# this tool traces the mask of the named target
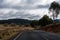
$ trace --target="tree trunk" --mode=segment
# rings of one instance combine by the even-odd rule
[[[54,11],[53,14],[53,23],[56,23],[54,22],[55,18]]]

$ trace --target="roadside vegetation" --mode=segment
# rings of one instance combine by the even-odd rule
[[[10,24],[11,25],[5,24],[1,24],[0,27],[0,40],[8,40],[8,39],[16,34],[21,31],[26,30],[33,30],[33,28],[29,27],[22,26],[18,25],[14,25]]]

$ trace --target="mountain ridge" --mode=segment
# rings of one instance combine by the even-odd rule
[[[6,20],[0,20],[0,24],[12,24],[10,23],[21,25],[19,24],[24,25],[32,23],[31,22],[31,20],[25,19],[10,19]]]

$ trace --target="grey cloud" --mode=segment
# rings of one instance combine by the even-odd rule
[[[60,0],[58,0],[56,1],[60,3]]]
[[[33,17],[33,14],[31,18],[31,16],[27,18],[38,20],[40,17],[39,15],[34,15]]]
[[[37,8],[48,8],[49,6],[49,4],[45,5],[38,5]]]
[[[1,3],[5,0],[0,0],[0,4]]]
[[[50,6],[48,5],[37,5],[35,6],[9,6],[11,7],[7,6],[0,6],[0,9],[6,8],[11,9],[15,9],[19,10],[26,9],[24,10],[28,9],[30,10],[31,9],[36,9],[47,8]]]
[[[4,4],[4,1],[3,3],[4,0],[0,0],[0,9],[9,9],[7,10],[11,9],[22,10],[28,10],[28,12],[31,8],[31,10],[36,9],[46,8],[46,10],[49,6],[49,4],[45,5],[36,4],[36,5],[33,3],[37,3],[38,0],[26,0],[26,2],[24,2],[25,5],[22,4],[21,5],[19,4],[20,5],[16,5]],[[28,13],[25,13],[25,11],[22,11],[21,13],[21,11],[13,13],[13,11],[11,11],[7,14],[6,14],[2,13],[4,14],[0,13],[1,14],[0,17],[2,19],[6,19],[14,17],[17,18],[24,18],[35,19],[39,19],[40,17],[41,16],[32,14]],[[22,5],[23,5],[24,6],[20,6]],[[23,0],[21,1],[23,2]]]
[[[19,12],[13,13],[12,11],[7,14],[2,15],[2,17],[0,14],[0,20],[2,18],[3,19],[7,19],[15,17],[16,18],[23,18],[26,19],[24,18],[33,19],[37,19],[38,20],[40,16],[38,15],[36,15],[28,13],[25,14],[24,12]]]
[[[48,5],[37,5],[39,4],[35,5],[34,6],[34,2],[36,2],[36,0],[27,0],[25,4],[27,4],[23,6],[19,5],[21,6],[16,5],[12,6],[14,5],[4,4],[3,1],[5,0],[1,1],[3,0],[0,1],[1,2],[0,6],[1,10],[2,8],[6,8],[10,9],[8,8],[13,9],[21,9],[19,10],[24,9],[36,9],[41,8],[45,8],[49,7],[49,3]]]

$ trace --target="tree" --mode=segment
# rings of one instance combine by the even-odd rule
[[[30,25],[33,27],[38,26],[38,20],[33,20]]]
[[[44,26],[52,23],[53,22],[51,18],[50,18],[46,15],[44,15],[39,21],[40,26]]]
[[[55,2],[52,2],[49,8],[49,12],[52,12],[53,19],[54,21],[56,17],[57,18],[60,10],[60,6],[59,3],[58,3],[54,1]]]

